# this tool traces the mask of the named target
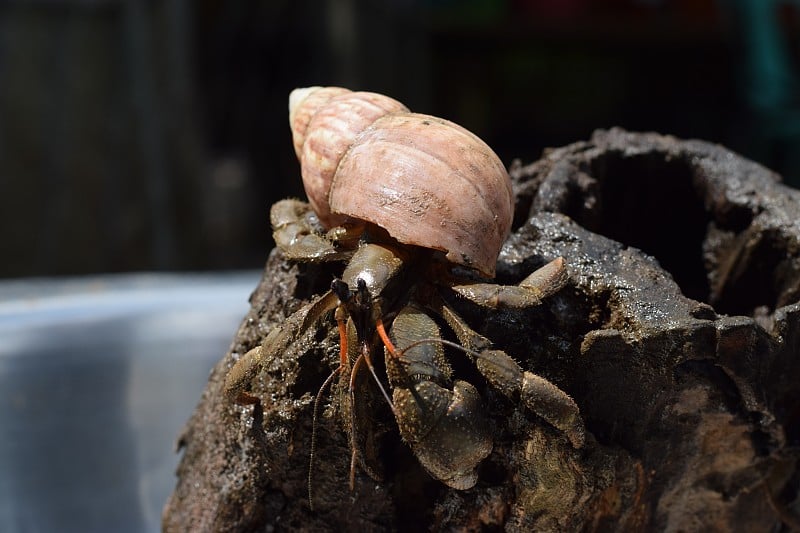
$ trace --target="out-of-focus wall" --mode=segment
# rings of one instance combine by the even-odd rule
[[[754,77],[770,88],[791,82],[799,33],[794,2],[766,2],[777,18],[757,18],[748,0],[395,0],[388,2],[337,0],[148,1],[140,0],[13,0],[0,3],[0,277],[138,270],[222,269],[260,266],[272,244],[268,224],[268,205],[283,196],[303,196],[287,123],[287,94],[294,86],[333,84],[388,93],[415,110],[455,120],[483,137],[508,164],[515,157],[534,161],[544,148],[587,138],[593,129],[615,126],[709,139],[730,146],[798,180],[799,169],[792,103],[772,98],[768,116],[757,103],[763,89],[752,90]],[[771,77],[770,37],[777,44],[786,76]]]

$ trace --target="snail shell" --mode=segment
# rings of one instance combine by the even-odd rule
[[[399,242],[443,251],[449,261],[473,268],[488,276],[494,276],[497,255],[510,230],[514,204],[510,180],[504,166],[495,153],[479,138],[461,126],[440,118],[410,112],[402,103],[382,95],[330,87],[312,87],[293,91],[290,97],[290,120],[296,152],[300,161],[304,186],[310,202],[324,225],[332,227],[352,218],[368,221],[385,229]]]

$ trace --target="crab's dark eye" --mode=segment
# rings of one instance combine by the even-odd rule
[[[365,305],[370,301],[370,293],[367,287],[367,282],[362,278],[358,278],[357,283],[357,295],[359,302]]]
[[[351,297],[351,293],[349,287],[346,283],[339,279],[334,279],[331,284],[331,290],[334,292],[341,302],[347,302]]]

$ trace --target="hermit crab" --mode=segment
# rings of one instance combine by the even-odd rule
[[[351,481],[356,464],[376,479],[381,476],[368,447],[359,382],[370,373],[392,410],[402,438],[429,475],[456,489],[469,489],[477,482],[477,466],[492,451],[493,441],[476,387],[456,376],[450,361],[455,357],[467,357],[489,384],[526,407],[562,433],[574,448],[584,444],[584,426],[577,406],[568,394],[547,380],[521,368],[518,363],[469,326],[447,302],[464,298],[484,308],[528,308],[561,289],[568,279],[563,259],[558,257],[512,287],[490,283],[500,248],[510,231],[513,209],[511,183],[504,167],[492,150],[474,134],[447,120],[408,111],[401,103],[382,95],[331,87],[295,89],[290,96],[290,120],[294,142],[309,203],[284,199],[271,208],[271,222],[277,244],[289,259],[304,262],[344,262],[345,266],[328,291],[308,303],[269,333],[261,345],[240,357],[226,377],[225,392],[233,402],[256,404],[259,400],[247,391],[265,361],[281,356],[306,330],[332,314],[339,328],[340,361],[317,395],[336,378],[347,389],[343,410],[351,448]]]

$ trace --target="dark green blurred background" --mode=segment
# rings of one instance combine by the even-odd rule
[[[287,95],[296,85],[336,85],[388,93],[414,110],[455,120],[484,138],[505,162],[537,160],[543,148],[586,139],[594,129],[614,126],[706,139],[726,145],[782,173],[789,184],[800,185],[800,100],[797,89],[800,1],[742,0],[475,0],[464,2],[441,0],[295,0],[189,1],[7,0],[0,5],[0,277],[10,277],[146,270],[230,269],[261,266],[271,245],[267,207],[278,198],[303,195],[287,122]]]

